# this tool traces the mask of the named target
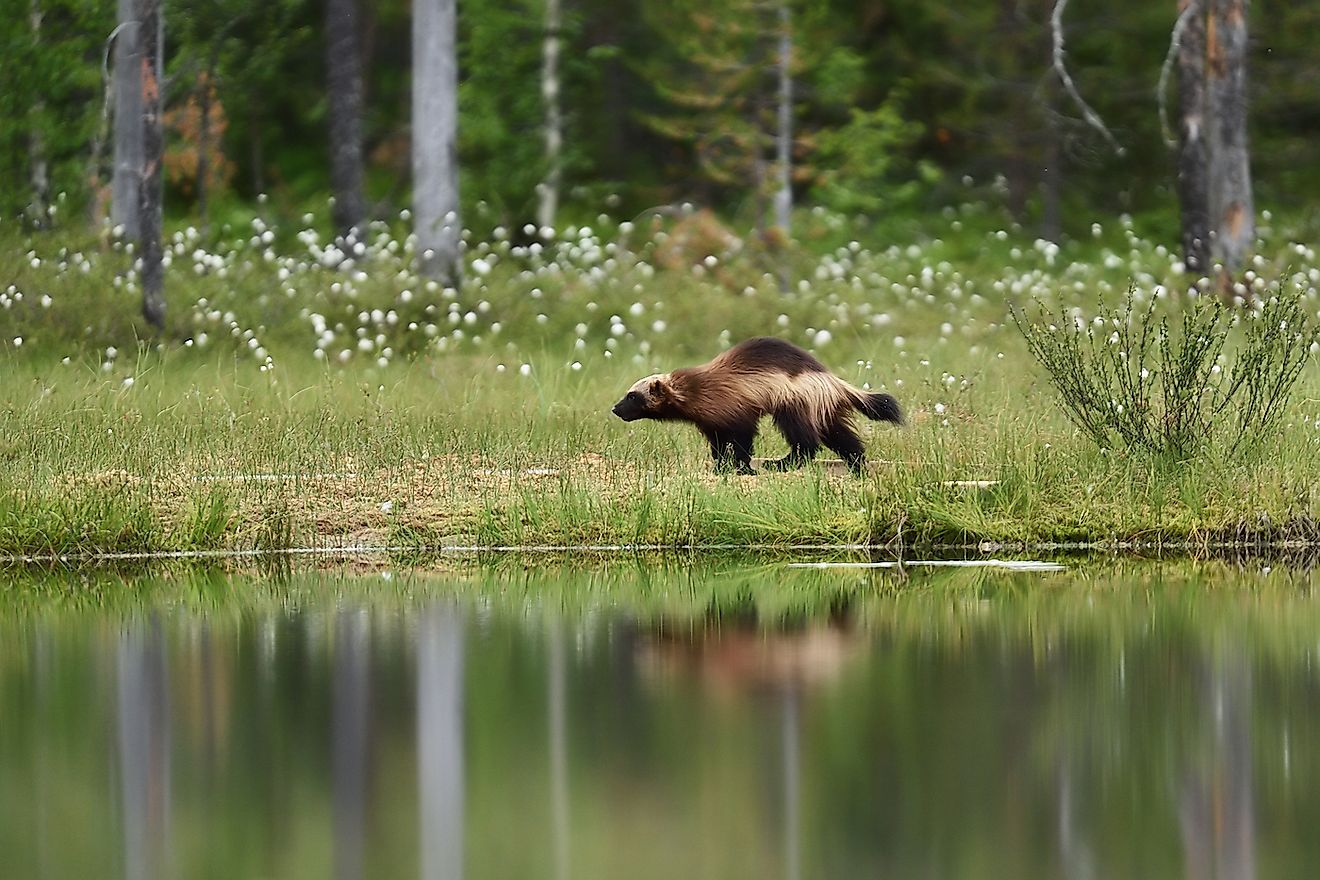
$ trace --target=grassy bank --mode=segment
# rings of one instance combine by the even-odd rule
[[[163,342],[140,346],[129,255],[56,236],[6,244],[0,383],[0,552],[8,554],[386,544],[423,550],[441,544],[721,544],[892,543],[914,548],[975,542],[1314,540],[1320,535],[1320,373],[1313,357],[1274,437],[1232,458],[1212,448],[1181,464],[1096,447],[1067,422],[1008,316],[1008,302],[1043,298],[1086,319],[1135,280],[1139,294],[1184,307],[1161,291],[1188,285],[1166,249],[1118,225],[1062,247],[1023,239],[968,208],[948,221],[948,234],[880,250],[853,244],[790,257],[796,285],[784,294],[750,245],[674,251],[675,231],[645,240],[628,227],[574,233],[537,249],[502,240],[470,244],[469,277],[459,290],[430,289],[408,271],[408,244],[379,229],[353,265],[327,268],[327,249],[306,233],[279,250],[259,230],[204,247],[180,230],[168,279],[172,326]],[[858,480],[825,463],[791,474],[716,477],[699,434],[684,426],[618,422],[607,409],[637,376],[711,357],[727,341],[768,332],[802,343],[849,380],[894,393],[910,412],[910,427],[866,426],[872,471]],[[1285,279],[1303,286],[1311,315],[1320,310],[1320,263],[1296,230],[1270,230],[1248,284]],[[784,445],[771,428],[759,439],[757,455],[781,456]]]

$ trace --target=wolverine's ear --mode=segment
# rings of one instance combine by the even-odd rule
[[[658,378],[653,380],[648,389],[648,396],[658,402],[671,402],[674,397],[672,390],[666,380],[662,378]]]

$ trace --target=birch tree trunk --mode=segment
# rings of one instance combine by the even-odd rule
[[[363,190],[363,167],[361,121],[363,102],[363,88],[360,31],[360,16],[356,0],[327,0],[327,80],[332,191],[334,196],[333,221],[338,235],[345,236],[362,224],[365,213]]]
[[[31,193],[29,213],[33,223],[39,227],[44,227],[50,219],[48,214],[49,198],[49,171],[42,126],[44,122],[45,102],[38,95],[33,102],[30,115],[28,144]],[[29,20],[33,43],[40,52],[41,33],[43,14],[39,0],[31,0]]]
[[[140,276],[143,292],[143,314],[147,321],[159,330],[164,327],[165,303],[163,294],[162,219],[163,182],[162,173],[163,145],[161,84],[163,32],[162,0],[138,0],[138,15],[142,64],[141,116],[139,122],[142,134],[143,165],[139,180],[138,205],[141,267]]]
[[[1215,230],[1211,243],[1211,257],[1223,263],[1226,272],[1233,273],[1243,265],[1255,240],[1255,215],[1250,173],[1247,122],[1246,60],[1247,46],[1247,0],[1209,0],[1210,10],[1206,25],[1206,100],[1212,111],[1208,116],[1206,136],[1209,143],[1210,164],[1207,170],[1209,216]]]
[[[448,285],[457,285],[461,279],[460,246],[459,183],[457,161],[457,101],[456,0],[413,0],[412,154],[414,194],[414,224],[420,273]]]
[[[122,236],[136,242],[140,237],[139,207],[141,174],[143,166],[142,83],[141,29],[139,25],[139,0],[118,0],[118,23],[114,46],[114,134],[111,209],[111,223],[122,230]]]
[[[1177,191],[1180,205],[1182,249],[1185,269],[1195,277],[1203,275],[1209,268],[1210,223],[1208,201],[1208,158],[1205,134],[1206,95],[1205,74],[1206,25],[1203,0],[1179,0],[1180,18],[1185,15],[1177,56],[1180,112],[1177,166]]]
[[[561,0],[545,0],[545,33],[543,41],[543,59],[541,84],[545,115],[544,130],[547,176],[539,188],[538,226],[554,228],[561,185],[562,120],[560,102],[559,58],[560,54]]]
[[[779,8],[778,85],[778,125],[776,141],[776,172],[778,188],[774,198],[775,222],[785,239],[791,238],[791,214],[793,202],[791,185],[792,113],[792,93],[791,58],[792,42],[790,14],[787,0],[780,0]]]

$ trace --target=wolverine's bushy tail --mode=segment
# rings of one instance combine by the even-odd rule
[[[904,425],[904,417],[901,407],[898,402],[893,396],[883,393],[876,393],[858,392],[856,399],[856,404],[858,411],[871,420],[892,422],[897,425]]]

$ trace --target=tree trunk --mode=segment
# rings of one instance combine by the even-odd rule
[[[31,196],[29,215],[35,227],[44,227],[49,220],[48,210],[49,202],[49,178],[48,163],[42,127],[44,123],[45,103],[38,95],[33,101],[30,114],[28,143]],[[40,52],[41,29],[43,16],[39,0],[32,0],[30,7],[30,27],[34,46]]]
[[[139,23],[139,0],[119,0],[117,33],[114,46],[114,134],[111,221],[129,241],[137,241],[140,237],[139,205],[143,162],[143,138],[141,29]]]
[[[1209,144],[1208,201],[1209,216],[1215,230],[1211,243],[1211,254],[1230,275],[1242,267],[1255,240],[1255,216],[1250,174],[1247,123],[1246,58],[1247,50],[1247,0],[1210,0],[1210,12],[1206,25],[1206,101],[1211,110],[1206,121],[1206,137]]]
[[[459,183],[457,160],[457,95],[456,0],[413,0],[413,34],[412,151],[414,194],[414,221],[420,272],[447,285],[456,285],[461,280],[460,247]]]
[[[356,0],[327,0],[327,79],[332,192],[334,197],[333,220],[337,233],[343,237],[362,224],[365,214],[363,190],[363,154],[361,124],[363,101],[363,87],[360,36],[360,17]]]
[[[162,230],[162,204],[163,190],[162,167],[163,149],[161,76],[162,72],[161,57],[163,22],[160,0],[137,0],[141,55],[141,116],[139,122],[142,133],[143,166],[139,179],[138,211],[140,226],[141,262],[140,279],[143,291],[143,314],[147,321],[159,330],[164,327],[165,303],[163,292]]]
[[[1177,166],[1177,191],[1180,205],[1182,249],[1186,271],[1195,277],[1203,276],[1209,267],[1210,224],[1208,200],[1208,159],[1205,131],[1206,98],[1205,77],[1206,22],[1202,0],[1180,0],[1180,16],[1187,15],[1178,49],[1179,140]]]
[[[791,214],[793,203],[791,183],[792,141],[792,88],[791,63],[792,40],[789,8],[787,0],[780,0],[778,13],[779,21],[778,52],[778,124],[776,142],[776,170],[778,189],[774,198],[775,222],[784,239],[791,238]]]
[[[561,157],[563,135],[560,98],[559,58],[560,54],[561,0],[545,0],[545,33],[543,41],[542,92],[545,116],[544,131],[547,174],[539,189],[538,226],[554,228],[562,180]]]
[[[1041,239],[1057,243],[1061,237],[1062,213],[1061,202],[1063,182],[1062,178],[1063,138],[1058,104],[1059,91],[1051,85],[1047,102],[1044,154],[1040,178],[1041,216]]]
[[[196,191],[200,230],[204,238],[209,236],[209,214],[208,193],[210,122],[212,78],[215,66],[214,56],[212,62],[201,82],[198,100],[199,114],[198,145],[196,171]]]

